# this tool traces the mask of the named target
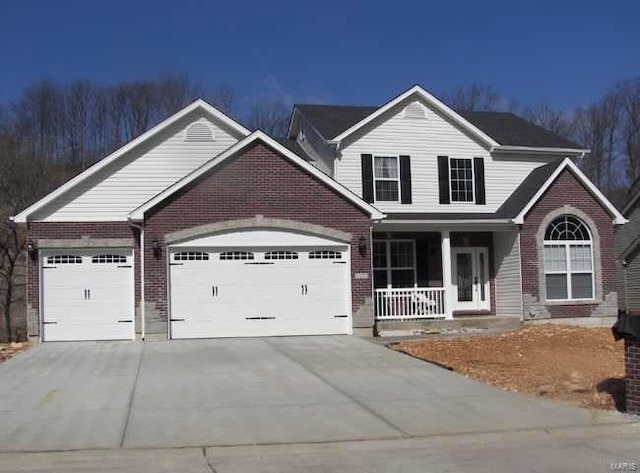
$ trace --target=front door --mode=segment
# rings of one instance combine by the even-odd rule
[[[454,295],[454,310],[490,310],[490,297],[488,271],[488,249],[484,247],[465,247],[463,248],[452,248],[452,280]]]

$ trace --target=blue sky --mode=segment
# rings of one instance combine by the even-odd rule
[[[225,84],[235,87],[241,109],[255,95],[282,97],[289,102],[309,102],[363,104],[381,104],[418,82],[434,93],[476,82],[487,84],[506,96],[526,105],[542,100],[564,109],[594,102],[618,79],[640,77],[640,4],[637,0],[595,1],[417,1],[351,2],[347,0],[305,1],[135,1],[4,1],[0,15],[0,104],[17,99],[23,87],[45,77],[64,82],[86,77],[106,84],[127,80],[156,77],[164,73],[184,72],[207,88]]]

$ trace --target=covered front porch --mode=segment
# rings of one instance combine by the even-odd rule
[[[520,304],[519,249],[517,245],[517,231],[471,231],[444,229],[437,231],[429,229],[413,231],[378,231],[374,228],[372,236],[374,300],[375,321],[395,321],[429,319],[451,320],[457,316],[480,315],[496,315],[496,276],[499,271],[500,283],[510,286],[510,294],[516,290],[514,306]],[[509,283],[506,270],[515,271],[516,275]]]

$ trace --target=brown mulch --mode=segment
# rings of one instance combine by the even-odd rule
[[[26,341],[22,343],[0,343],[0,363],[4,362],[11,358],[17,354],[22,352],[28,350],[30,346]]]
[[[416,357],[441,364],[469,377],[498,386],[506,390],[534,395],[566,402],[584,407],[602,409],[624,409],[624,342],[614,342],[610,328],[591,328],[549,324],[529,326],[515,332],[509,332],[496,336],[422,340],[401,342],[393,345],[394,349]]]

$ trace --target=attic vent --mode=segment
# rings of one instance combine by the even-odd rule
[[[404,113],[405,118],[415,118],[422,119],[426,118],[426,113],[424,108],[421,104],[417,102],[413,102],[406,107]]]
[[[185,133],[185,141],[194,142],[203,142],[214,141],[214,137],[212,129],[208,125],[204,123],[199,122],[195,123],[188,127]]]

